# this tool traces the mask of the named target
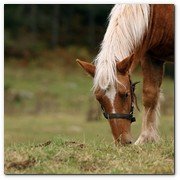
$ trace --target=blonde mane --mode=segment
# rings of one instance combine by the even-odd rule
[[[125,58],[129,56],[142,42],[145,33],[148,27],[149,18],[150,10],[150,6],[146,4],[123,4],[119,5],[115,5],[112,10],[109,17],[109,24],[103,40],[101,46],[100,51],[95,60],[93,61],[96,66],[96,71],[94,81],[93,89],[95,90],[99,87],[105,90],[109,85],[113,85],[117,81],[116,74],[116,61],[121,61]]]

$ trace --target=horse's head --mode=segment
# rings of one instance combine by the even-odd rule
[[[116,143],[118,143],[120,140],[122,144],[129,144],[132,142],[131,131],[131,124],[135,119],[133,116],[134,93],[134,84],[131,83],[129,72],[129,69],[132,63],[133,56],[131,56],[121,61],[116,63],[117,72],[116,77],[118,81],[113,85],[112,85],[105,89],[101,89],[100,87],[96,88],[94,93],[101,106],[104,115],[108,120],[110,124],[113,135]],[[93,77],[94,77],[96,72],[96,68],[93,64],[78,60],[76,61]]]

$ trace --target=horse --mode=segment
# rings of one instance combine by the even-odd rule
[[[144,109],[141,132],[135,143],[136,145],[151,142],[157,142],[160,138],[158,131],[158,125],[161,90],[161,85],[163,77],[163,67],[165,62],[173,62],[174,52],[174,5],[170,4],[117,4],[112,9],[109,18],[109,23],[101,45],[99,53],[92,63],[82,61],[77,59],[77,63],[89,74],[93,77],[93,91],[102,108],[105,118],[108,119],[114,139],[115,144],[122,144],[124,145],[132,143],[131,127],[131,123],[135,121],[135,117],[133,115],[133,109],[136,103],[135,88],[135,84],[132,84],[131,77],[135,68],[140,64],[142,70],[143,80],[143,87],[142,98]]]

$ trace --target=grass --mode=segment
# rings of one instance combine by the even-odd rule
[[[84,76],[83,72],[73,68],[73,71],[65,68],[61,64],[49,69],[49,66],[43,67],[32,64],[25,68],[18,65],[17,61],[10,61],[5,64],[5,156],[4,158],[5,166],[4,170],[6,174],[174,174],[174,105],[173,82],[171,79],[165,78],[162,86],[165,100],[162,104],[162,114],[160,122],[160,131],[161,139],[159,143],[150,143],[139,146],[134,145],[122,147],[116,147],[113,142],[109,125],[103,117],[100,121],[88,122],[85,120],[89,103],[90,89],[92,85],[91,79]],[[137,122],[132,124],[132,133],[135,141],[140,133],[142,112],[135,111]],[[141,84],[137,87],[136,92],[141,110]],[[134,74],[133,80],[142,80],[141,74]]]
[[[163,140],[156,144],[147,144],[142,146],[138,146],[116,147],[112,144],[107,143],[105,140],[99,143],[95,140],[90,143],[83,142],[79,141],[70,140],[65,138],[59,137],[54,138],[46,144],[41,144],[37,145],[32,143],[28,145],[22,144],[12,146],[6,150],[5,155],[5,160],[6,164],[5,172],[8,174],[25,174],[23,173],[32,174],[78,174],[147,174],[151,173],[158,174],[172,174],[174,170],[173,161],[174,155],[172,151],[173,147],[173,141],[169,141]]]

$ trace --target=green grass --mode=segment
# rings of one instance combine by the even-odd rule
[[[165,99],[162,103],[162,111],[160,121],[160,131],[161,139],[159,143],[150,143],[140,146],[133,145],[122,147],[116,147],[113,142],[111,131],[107,121],[102,117],[100,121],[92,122],[87,122],[86,119],[87,110],[89,106],[89,96],[91,96],[90,89],[92,85],[91,78],[86,77],[83,72],[76,69],[72,71],[60,66],[54,67],[53,69],[43,68],[33,65],[23,68],[12,62],[5,63],[5,161],[5,173],[8,174],[95,174],[174,174],[174,100],[173,87],[174,83],[171,79],[165,78],[162,86]],[[140,133],[141,127],[142,108],[141,103],[141,84],[137,86],[136,92],[141,110],[141,112],[135,112],[137,121],[132,124],[132,134],[135,141]],[[140,74],[135,74],[132,80],[142,80]],[[21,96],[22,92],[30,93],[31,97]]]

